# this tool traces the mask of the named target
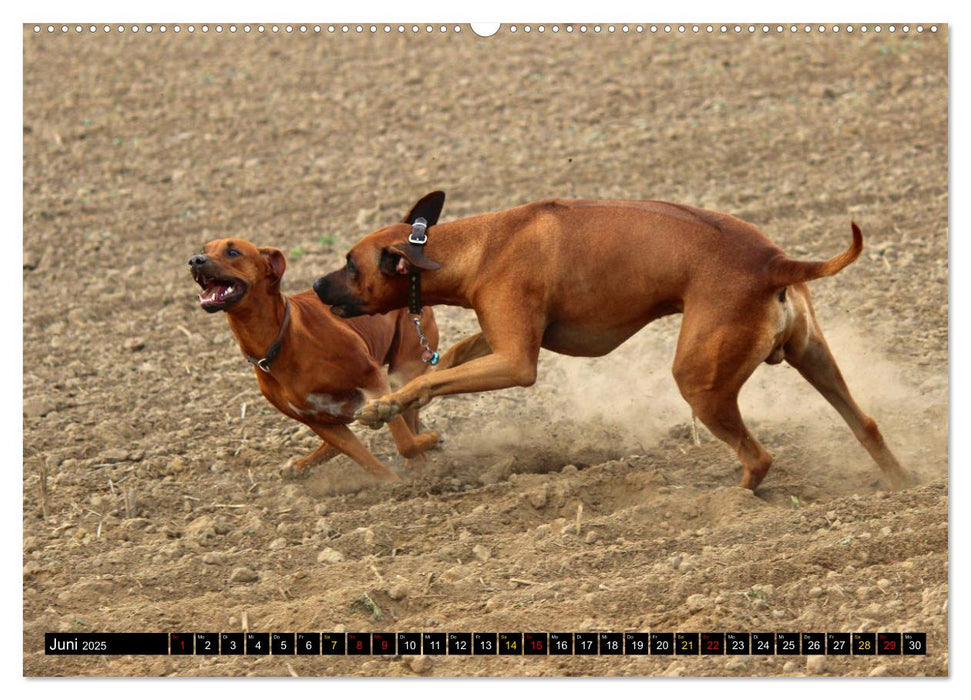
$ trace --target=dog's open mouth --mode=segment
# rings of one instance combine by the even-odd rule
[[[225,310],[240,300],[246,293],[247,285],[239,279],[221,279],[208,277],[200,273],[193,275],[196,282],[203,288],[198,297],[201,307],[209,313]]]

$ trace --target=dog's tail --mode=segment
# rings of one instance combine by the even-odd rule
[[[768,277],[770,286],[775,289],[782,288],[794,284],[834,275],[858,259],[863,249],[863,239],[861,231],[855,222],[851,222],[853,240],[850,246],[842,253],[826,261],[801,261],[792,259],[780,254],[768,262]]]

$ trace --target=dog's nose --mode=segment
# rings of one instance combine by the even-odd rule
[[[327,286],[327,282],[326,277],[321,277],[316,280],[313,284],[313,289],[321,301],[325,301],[325,297]]]
[[[198,254],[193,256],[189,259],[188,264],[190,268],[194,268],[202,265],[206,263],[207,259],[205,255]]]

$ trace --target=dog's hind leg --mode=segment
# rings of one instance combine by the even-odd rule
[[[738,405],[738,392],[757,366],[767,358],[772,349],[772,324],[752,321],[750,308],[746,310],[747,317],[726,320],[724,309],[709,310],[706,306],[704,312],[686,309],[672,372],[680,391],[694,412],[711,433],[735,450],[744,469],[740,487],[754,490],[764,478],[772,463],[771,455],[748,430],[741,416]]]
[[[313,452],[305,457],[290,461],[282,470],[282,474],[284,478],[300,479],[308,475],[310,469],[313,467],[328,461],[341,452],[332,445],[324,440],[321,445]]]
[[[389,368],[389,378],[388,389],[396,390],[414,378],[421,375],[427,370],[427,366],[419,360],[413,360],[394,367],[394,369]],[[406,410],[402,415],[408,428],[416,436],[421,433],[421,425],[418,408]]]
[[[408,424],[404,415],[398,415],[388,423],[388,428],[392,434],[398,453],[410,461],[410,466],[420,466],[423,462],[423,453],[439,444],[440,437],[437,432],[429,431],[418,434],[414,433]]]
[[[440,434],[433,431],[421,432],[418,407],[403,412],[393,420],[389,421],[388,426],[398,451],[407,461],[409,467],[421,467],[425,461],[424,452],[437,446],[440,440]],[[386,393],[396,384],[401,385],[426,372],[426,365],[418,359],[394,365],[393,373],[389,375],[389,382],[380,387],[378,393]]]
[[[432,371],[439,371],[464,364],[474,359],[491,354],[492,350],[484,335],[480,332],[466,338],[452,346],[442,354],[439,361],[435,366],[428,368],[424,363],[414,360],[399,364],[394,364],[390,374],[392,390],[396,390],[414,378],[421,375],[428,369]],[[403,412],[405,419],[412,431],[417,435],[420,431],[420,423],[418,419],[418,409],[409,409]]]
[[[354,434],[346,425],[316,423],[310,426],[321,438],[369,472],[374,478],[384,481],[400,481],[399,477],[380,462]]]
[[[396,390],[430,369],[429,365],[419,359],[424,349],[421,345],[410,315],[403,310],[398,315],[396,335],[396,341],[388,359],[388,376],[389,386],[382,388],[382,394],[390,390]],[[402,421],[391,421],[389,425],[399,453],[407,459],[409,466],[420,466],[425,462],[424,452],[436,446],[440,440],[439,434],[431,431],[422,434],[418,406],[402,412]],[[437,349],[439,340],[438,328],[431,308],[426,308],[423,314],[423,330],[430,349]]]
[[[772,457],[756,438],[749,432],[742,419],[737,402],[738,389],[721,389],[705,390],[678,383],[684,397],[692,407],[697,416],[714,435],[734,449],[743,467],[743,475],[739,485],[744,488],[754,490],[764,478],[772,464]]]
[[[813,387],[817,389],[845,420],[854,434],[883,472],[892,487],[901,488],[912,484],[913,480],[887,446],[875,421],[861,410],[852,397],[835,360],[826,342],[812,309],[808,289],[801,284],[796,299],[800,314],[792,337],[785,346],[785,358]]]
[[[420,467],[424,461],[423,453],[440,442],[440,435],[434,432],[422,433],[418,408],[408,408],[400,415],[410,432],[403,430],[397,418],[389,422],[389,427],[395,439],[400,454],[408,459],[410,466]],[[477,333],[462,340],[443,353],[438,364],[433,367],[431,371],[437,371],[457,366],[476,358],[491,354],[491,348],[482,333]],[[422,362],[410,359],[404,361],[393,358],[391,365],[392,388],[397,389],[396,383],[404,384],[425,373],[427,366]]]

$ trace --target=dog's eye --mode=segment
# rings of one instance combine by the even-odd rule
[[[228,249],[227,252],[227,256],[230,257],[237,257],[241,255],[241,254],[238,250],[234,249]]]
[[[351,257],[347,257],[346,262],[346,267],[348,274],[352,274],[356,273],[356,267]]]

